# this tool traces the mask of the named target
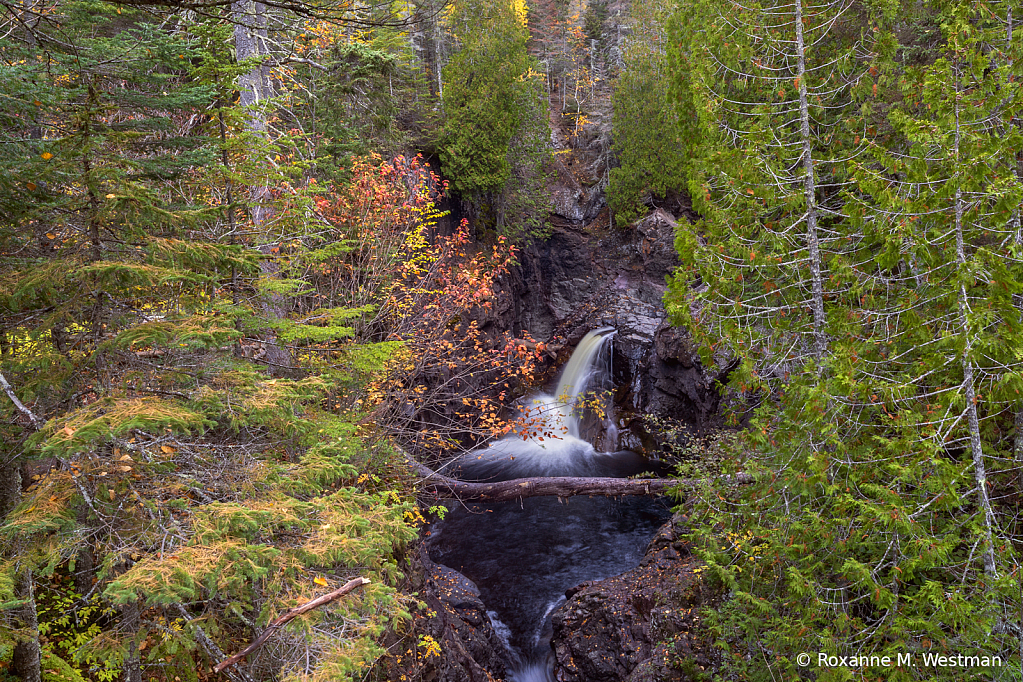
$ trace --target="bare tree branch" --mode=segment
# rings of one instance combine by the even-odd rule
[[[24,414],[29,420],[33,427],[37,430],[43,426],[44,422],[38,417],[19,400],[13,389],[1,372],[0,375],[0,385],[18,410]]]
[[[199,624],[195,622],[193,618],[181,603],[174,606],[178,612],[185,620],[191,624],[195,631],[197,641],[202,647],[211,661],[214,660],[223,659],[225,655],[221,649],[208,636]],[[225,673],[227,677],[235,682],[254,682],[250,676],[241,669],[236,669]]]
[[[269,624],[267,628],[250,645],[240,652],[229,657],[218,664],[212,669],[216,672],[221,672],[226,668],[236,664],[258,648],[280,627],[296,617],[318,607],[336,600],[355,589],[370,583],[369,579],[359,577],[351,580],[338,589],[323,595],[304,604],[290,609],[281,616]]]

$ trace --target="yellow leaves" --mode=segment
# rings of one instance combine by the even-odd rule
[[[53,158],[53,154],[49,152],[44,152],[41,156],[42,159],[47,161]]]
[[[160,450],[165,454],[173,454],[176,452],[176,448],[168,445],[161,445]]]
[[[106,200],[107,199],[115,199],[117,198],[115,194],[111,193],[109,193],[105,195]]]
[[[424,656],[428,658],[434,656],[439,657],[441,654],[441,646],[435,639],[428,635],[421,635],[419,642],[419,646],[424,649]]]
[[[73,437],[75,432],[75,431],[70,428],[70,426],[65,426],[62,430],[63,433],[69,438]]]
[[[329,585],[328,581],[321,576],[316,576],[313,580],[314,583],[320,586],[324,586],[325,587]]]
[[[37,189],[37,185],[30,181],[26,183],[26,188],[30,191],[34,191]]]

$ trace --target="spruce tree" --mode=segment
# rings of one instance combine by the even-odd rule
[[[673,72],[668,62],[666,26],[670,10],[659,2],[635,2],[630,11],[631,31],[627,41],[624,57],[625,67],[615,81],[612,96],[613,118],[613,147],[618,166],[609,170],[608,201],[618,223],[629,223],[641,216],[644,202],[652,195],[663,197],[670,191],[683,191],[686,185],[685,164],[692,141],[689,134],[693,132],[691,117],[681,121],[678,109],[670,99]]]
[[[724,539],[707,530],[696,532],[713,573],[731,590],[731,599],[711,616],[712,630],[731,654],[730,667],[749,679],[764,671],[792,678],[805,673],[793,656],[802,651],[887,656],[939,652],[1012,658],[1015,645],[1005,620],[1018,607],[1004,575],[1018,570],[1010,530],[1000,525],[985,470],[1006,410],[993,399],[1016,375],[1006,351],[1014,345],[1018,315],[1011,304],[1016,265],[991,247],[1003,240],[1018,193],[1004,171],[1013,135],[1001,125],[1016,99],[992,65],[1010,63],[980,32],[987,22],[966,3],[925,9],[941,17],[947,44],[945,57],[903,73],[891,35],[880,30],[896,16],[896,6],[871,17],[873,62],[857,64],[867,45],[842,44],[857,34],[842,22],[859,9],[854,5],[815,6],[786,4],[764,8],[765,24],[784,27],[798,10],[806,10],[803,36],[793,30],[780,47],[768,40],[743,41],[748,6],[707,16],[703,25],[728,27],[725,34],[693,32],[676,59],[697,63],[701,50],[716,56],[680,88],[714,145],[704,145],[689,178],[696,205],[709,218],[679,239],[680,251],[692,268],[674,284],[675,310],[707,343],[705,358],[735,356],[740,366],[732,375],[733,402],[747,426],[733,451],[737,465],[758,473],[758,484],[720,499],[712,490],[698,506],[706,523],[724,523]],[[794,155],[780,170],[797,171],[802,195],[788,224],[763,214],[761,177],[727,154],[753,137],[769,148],[788,144]],[[773,87],[798,89],[778,110],[784,123],[761,125],[774,109],[768,87],[749,99],[740,98],[762,65],[777,76]],[[823,679],[844,674],[913,680],[921,671],[899,665],[820,670],[811,661],[812,673]],[[963,670],[931,670],[926,674],[960,680]],[[812,218],[816,209],[819,259],[813,256]],[[782,267],[772,270],[757,266],[764,253]],[[769,59],[792,49],[784,70]],[[695,280],[698,294],[683,298],[682,286]],[[775,169],[773,179],[793,178]]]
[[[479,210],[479,218],[502,234],[528,233],[537,229],[544,218],[545,196],[544,170],[549,146],[542,83],[534,61],[527,53],[525,17],[518,16],[510,3],[491,3],[465,0],[455,3],[448,23],[459,48],[444,69],[443,99],[445,123],[440,155],[444,170],[454,190],[468,200],[468,205]]]

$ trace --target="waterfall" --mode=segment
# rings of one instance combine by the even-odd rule
[[[616,330],[610,326],[589,332],[579,343],[562,372],[554,399],[556,403],[561,422],[567,428],[568,434],[575,438],[580,438],[579,429],[580,416],[577,402],[580,396],[589,388],[590,380],[604,368],[597,366],[597,361],[602,357],[601,351],[608,346]]]
[[[452,505],[446,517],[432,526],[426,541],[431,560],[460,572],[477,586],[496,633],[504,645],[509,682],[552,682],[553,661],[551,647],[552,615],[565,601],[566,590],[584,581],[603,579],[637,566],[652,535],[671,516],[668,503],[648,498],[611,499],[579,496],[561,500],[557,498],[531,498],[505,503]],[[627,476],[657,468],[655,463],[629,451],[599,452],[581,437],[587,435],[587,411],[579,402],[588,390],[601,387],[610,374],[610,342],[616,330],[602,327],[584,336],[559,377],[556,394],[538,394],[520,406],[531,423],[528,433],[510,434],[459,458],[446,467],[446,472],[464,480],[501,480],[539,476]]]
[[[641,458],[631,453],[601,453],[579,436],[584,408],[578,402],[596,381],[607,375],[610,358],[610,342],[616,330],[611,327],[604,327],[590,332],[581,340],[560,375],[556,393],[536,395],[520,406],[527,427],[520,433],[515,432],[462,456],[444,468],[445,472],[465,480],[507,480],[512,478],[538,476],[612,476],[633,474]]]

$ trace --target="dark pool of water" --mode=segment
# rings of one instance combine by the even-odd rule
[[[507,641],[511,668],[523,671],[546,658],[550,649],[550,615],[564,600],[566,590],[585,581],[608,578],[637,566],[656,530],[671,517],[667,500],[636,497],[614,499],[601,497],[573,497],[560,501],[556,498],[534,498],[496,504],[458,506],[448,513],[444,521],[433,524],[427,543],[430,559],[460,572],[476,584],[498,630]]]

